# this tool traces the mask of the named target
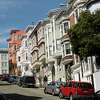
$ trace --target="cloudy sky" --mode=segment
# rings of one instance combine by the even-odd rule
[[[0,48],[2,48],[7,47],[7,43],[6,41],[8,37],[10,30],[15,28],[20,29],[25,29],[27,25],[32,23],[32,22],[36,23],[35,22],[42,19],[47,16],[47,14],[49,10],[60,6],[58,5],[64,2],[64,0],[0,0]]]

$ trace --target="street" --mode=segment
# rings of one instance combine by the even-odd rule
[[[0,82],[0,93],[2,93],[6,94],[7,98],[7,99],[12,100],[62,100],[58,98],[60,97],[49,95],[51,94],[44,94],[42,87],[41,89],[39,88],[23,88],[16,85],[12,85],[7,83],[8,82]]]

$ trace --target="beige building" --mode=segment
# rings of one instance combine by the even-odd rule
[[[31,42],[31,46],[30,50],[31,48],[32,62],[32,66],[33,72],[36,76],[36,81],[38,82],[36,82],[38,86],[41,85],[39,86],[43,86],[43,82],[45,67],[45,49],[44,34],[44,25],[43,27],[44,23],[43,21],[39,21],[36,25],[35,27],[34,25],[33,32],[30,34],[29,39]]]

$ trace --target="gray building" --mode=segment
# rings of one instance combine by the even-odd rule
[[[9,74],[9,69],[8,56],[8,49],[6,48],[0,48],[0,75],[5,74]]]

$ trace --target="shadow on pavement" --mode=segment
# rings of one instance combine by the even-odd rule
[[[0,86],[11,85],[10,83],[0,83]]]
[[[28,96],[17,94],[5,94],[5,96],[6,96],[8,100],[41,100],[42,98],[43,97],[32,96]]]

